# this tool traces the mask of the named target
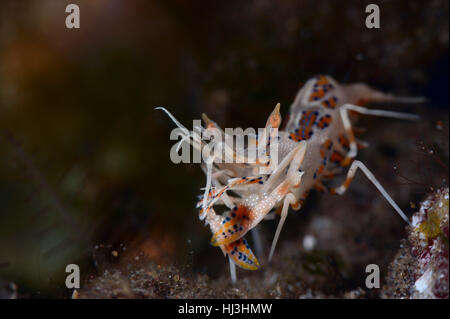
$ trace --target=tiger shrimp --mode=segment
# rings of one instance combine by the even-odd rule
[[[297,94],[289,110],[285,128],[279,131],[281,123],[280,104],[278,104],[268,118],[265,127],[256,134],[249,135],[247,144],[243,151],[222,140],[214,138],[213,142],[207,145],[201,136],[214,130],[221,134],[228,135],[216,123],[203,114],[204,127],[198,123],[190,131],[175,119],[171,113],[161,107],[178,127],[181,139],[176,145],[177,152],[185,142],[204,155],[201,166],[206,176],[206,184],[197,206],[199,210],[199,218],[209,225],[212,233],[211,244],[220,248],[229,261],[232,281],[236,282],[235,265],[248,270],[257,270],[260,264],[244,236],[264,219],[276,212],[280,217],[272,242],[268,258],[269,262],[272,260],[280,233],[286,220],[289,209],[299,210],[303,205],[311,189],[317,189],[339,195],[345,193],[359,168],[404,221],[410,223],[408,218],[366,166],[355,158],[359,149],[365,144],[355,138],[349,114],[353,112],[363,114],[409,120],[418,120],[418,115],[390,111],[365,108],[368,102],[394,102],[413,103],[422,102],[424,98],[406,97],[398,97],[378,91],[362,83],[340,84],[330,76],[320,75],[307,81]],[[335,187],[329,187],[328,183],[340,175],[344,179]],[[216,213],[215,208],[221,205],[227,208],[223,214]],[[212,144],[219,153],[204,152]],[[225,162],[216,154],[223,154],[234,162]],[[256,147],[256,152],[249,154],[250,146]]]

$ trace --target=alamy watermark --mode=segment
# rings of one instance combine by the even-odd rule
[[[76,264],[68,264],[66,267],[65,272],[69,274],[66,278],[65,283],[66,287],[69,289],[79,289],[80,287],[80,269],[78,265]]]
[[[378,5],[376,4],[369,4],[368,6],[367,4],[365,11],[370,14],[366,17],[365,24],[368,29],[370,29],[374,28],[379,29],[380,27],[380,9]]]
[[[366,278],[365,283],[367,288],[371,289],[376,288],[380,288],[380,270],[378,265],[376,264],[369,264],[368,266],[367,264],[365,271],[369,274]]]
[[[68,29],[79,29],[80,27],[80,9],[78,5],[76,4],[68,4],[65,9],[65,13],[69,13],[66,18],[65,23],[65,24]]]
[[[259,174],[268,174],[271,169],[277,166],[278,162],[278,155],[279,137],[277,128],[259,128],[257,133],[254,128],[241,129],[243,128],[226,128],[222,130],[212,125],[202,128],[200,120],[193,120],[193,131],[189,131],[185,128],[177,128],[173,129],[170,135],[170,139],[179,141],[172,148],[170,152],[171,161],[176,164],[181,163],[224,163],[251,164],[259,166]]]

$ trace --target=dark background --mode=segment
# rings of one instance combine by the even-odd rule
[[[0,278],[13,282],[30,295],[60,295],[66,264],[75,262],[83,266],[84,274],[116,260],[143,256],[159,263],[193,263],[202,272],[216,273],[226,268],[220,253],[209,246],[209,230],[198,221],[195,207],[196,197],[204,183],[204,177],[199,167],[193,164],[175,165],[170,161],[169,152],[173,142],[168,139],[173,125],[163,113],[154,111],[155,106],[165,106],[187,127],[204,112],[224,127],[261,127],[277,102],[281,102],[283,115],[302,83],[318,73],[329,74],[341,82],[362,81],[380,89],[402,95],[426,96],[430,102],[419,111],[423,118],[441,119],[448,124],[448,1],[378,1],[381,12],[381,29],[366,29],[365,24],[367,1],[151,1],[87,0],[67,1],[51,0],[27,1],[1,0],[0,5]],[[81,12],[81,28],[69,30],[65,26],[65,6],[69,3],[79,4]],[[118,257],[111,256],[111,251],[118,251]]]

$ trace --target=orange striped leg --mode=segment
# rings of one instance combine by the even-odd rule
[[[348,115],[348,111],[354,111],[361,114],[371,115],[378,116],[394,118],[408,120],[418,120],[419,116],[412,114],[382,110],[374,109],[370,109],[363,107],[351,104],[344,104],[340,109],[340,113],[343,124],[347,134],[349,138],[350,150],[347,156],[350,158],[354,158],[357,153],[357,144],[351,125]]]
[[[390,196],[375,177],[370,171],[362,162],[356,160],[352,162],[347,175],[346,179],[342,185],[334,189],[330,190],[331,193],[339,194],[343,194],[348,188],[358,168],[362,171],[389,203],[404,220],[410,225],[411,224],[408,218]]]

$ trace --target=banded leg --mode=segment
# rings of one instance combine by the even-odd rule
[[[418,115],[399,112],[388,111],[384,110],[374,110],[366,108],[361,106],[350,104],[345,104],[339,109],[341,116],[343,125],[347,134],[348,134],[350,146],[350,151],[347,155],[350,159],[355,157],[358,149],[358,145],[356,141],[355,135],[353,134],[352,125],[348,116],[348,111],[354,111],[362,114],[379,116],[390,117],[405,120],[417,120],[420,118]]]
[[[348,188],[358,168],[360,169],[373,184],[400,216],[403,220],[404,219],[410,226],[411,224],[408,218],[394,201],[371,172],[362,162],[356,160],[352,162],[347,175],[346,179],[342,185],[336,188],[329,189],[331,193],[339,194],[343,194]]]
[[[343,125],[349,138],[350,150],[346,157],[350,158],[350,159],[355,157],[357,153],[357,142],[352,129],[350,120],[348,114],[349,110],[357,112],[362,114],[394,118],[408,120],[418,120],[419,116],[412,114],[383,110],[374,109],[370,109],[363,107],[351,104],[344,104],[340,109],[340,113]]]

